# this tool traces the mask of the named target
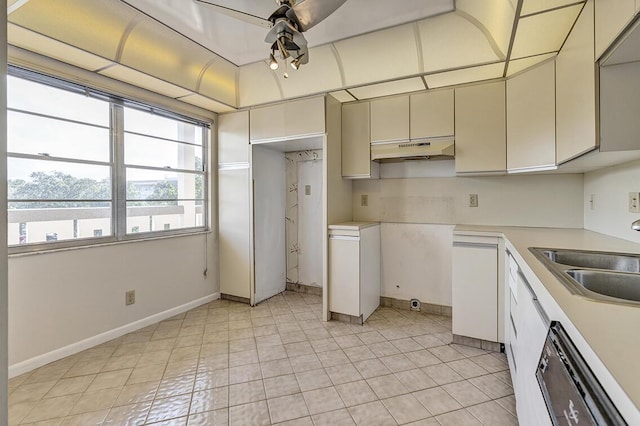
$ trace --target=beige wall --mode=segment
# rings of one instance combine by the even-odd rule
[[[640,213],[629,213],[628,208],[628,198],[629,192],[640,192],[640,161],[632,162],[587,173],[584,176],[584,228],[639,243],[640,243],[640,233],[631,229],[631,223],[640,218]],[[592,195],[594,195],[594,204],[592,209],[590,201]]]

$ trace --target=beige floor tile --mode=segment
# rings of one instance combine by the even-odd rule
[[[112,408],[104,421],[104,425],[116,426],[129,425],[136,425],[143,424],[146,418],[152,404],[151,400],[146,402],[121,406]]]
[[[116,406],[130,405],[153,400],[159,385],[159,381],[154,381],[152,382],[147,382],[129,385],[125,385],[120,392],[114,404]]]
[[[375,358],[376,359],[365,360],[352,363],[364,378],[367,379],[384,375],[390,374],[391,372],[379,359]]]
[[[374,392],[375,392],[379,399],[384,399],[408,393],[406,388],[393,374],[384,376],[380,376],[368,379],[367,382]]]
[[[31,423],[58,418],[62,418],[67,415],[80,398],[81,394],[75,394],[73,395],[68,395],[44,399],[38,402],[35,406],[22,420],[23,423]]]
[[[444,346],[439,346],[427,349],[430,352],[443,362],[448,362],[466,358],[465,356],[459,352],[448,345],[442,345]]]
[[[159,426],[186,426],[187,424],[188,417],[187,416],[183,416],[183,417],[162,421],[150,423],[146,423],[146,425]]]
[[[334,411],[313,415],[315,416],[312,417],[314,426],[349,426],[356,425],[352,418],[347,409],[341,409]]]
[[[431,415],[415,397],[410,394],[406,394],[382,400],[383,403],[387,409],[399,424],[403,424],[431,417]]]
[[[230,385],[229,388],[229,406],[241,405],[246,403],[258,401],[266,399],[263,381],[258,379],[257,381],[253,381]]]
[[[256,363],[244,366],[235,367],[229,368],[229,384],[234,384],[257,380],[262,379],[262,375],[260,365]]]
[[[442,426],[482,426],[482,423],[480,422],[472,415],[466,410],[462,410],[454,411],[436,417]]]
[[[325,368],[343,364],[351,363],[349,359],[341,349],[336,350],[318,353],[317,355],[321,363]]]
[[[260,362],[272,361],[273,360],[287,358],[288,356],[286,351],[284,345],[280,344],[279,345],[267,346],[259,346],[257,351]]]
[[[336,336],[334,339],[337,345],[344,350],[350,348],[356,347],[365,345],[364,343],[357,335],[351,334],[340,336]]]
[[[364,344],[369,345],[374,343],[383,342],[387,340],[377,331],[368,331],[370,332],[366,332],[358,334],[358,337]]]
[[[334,387],[329,387],[305,392],[303,393],[309,412],[312,415],[325,412],[337,410],[345,407],[344,404],[337,391]]]
[[[272,423],[278,423],[304,417],[310,414],[302,394],[298,393],[298,394],[283,396],[267,400]]]
[[[142,367],[157,364],[167,364],[170,356],[171,356],[171,349],[161,350],[142,353],[136,365],[136,367]]]
[[[155,398],[158,399],[170,397],[193,392],[196,374],[190,374],[190,375],[171,377],[162,379],[158,388]]]
[[[412,393],[412,394],[433,416],[463,408],[458,401],[457,401],[440,387],[438,387]]]
[[[469,359],[455,360],[457,361],[448,362],[447,365],[455,371],[461,376],[466,379],[484,375],[489,374],[488,371],[473,362]]]
[[[348,408],[348,410],[356,424],[359,426],[395,426],[397,423],[392,416],[380,401],[377,401]]]
[[[441,426],[440,424],[435,418],[431,417],[426,419],[419,420],[415,422],[408,423],[407,426]]]
[[[189,414],[195,414],[207,411],[216,410],[226,408],[229,406],[229,387],[221,387],[219,388],[211,389],[193,393],[191,400],[190,410]]]
[[[68,415],[74,415],[96,411],[103,410],[108,410],[112,407],[118,396],[121,390],[120,388],[116,388],[84,393],[78,401],[69,412]],[[105,417],[107,413],[102,418],[103,421]]]
[[[262,377],[266,379],[267,378],[275,377],[294,373],[291,364],[287,358],[263,362],[261,363]]]
[[[138,367],[134,368],[129,377],[126,383],[127,385],[133,384],[154,381],[158,381],[163,377],[166,366],[161,364],[151,365],[152,366]]]
[[[254,338],[244,338],[246,339],[231,340],[229,343],[229,352],[237,352],[249,350],[256,349],[256,344]]]
[[[325,352],[340,349],[340,347],[332,337],[324,338],[316,340],[312,340],[310,343],[312,347],[316,353]]]
[[[244,365],[257,363],[259,362],[258,353],[257,349],[252,349],[247,351],[235,352],[229,354],[229,367],[235,367]]]
[[[82,376],[62,379],[58,381],[44,397],[47,398],[57,397],[74,394],[83,393],[90,385],[97,375],[88,375],[86,376]]]
[[[412,337],[413,340],[421,346],[426,349],[433,348],[433,347],[442,346],[444,343],[436,337],[430,334],[423,335]]]
[[[502,398],[496,400],[497,403],[511,414],[514,416],[517,416],[515,395],[511,395],[506,397]]]
[[[312,347],[309,342],[303,341],[302,342],[288,343],[284,345],[287,353],[290,358],[298,357],[302,355],[313,354],[315,353]]]
[[[436,364],[438,365],[429,366],[422,368],[423,372],[424,372],[430,377],[439,385],[443,385],[464,380],[464,378],[457,373],[455,371],[445,364]]]
[[[376,355],[366,346],[354,346],[352,347],[344,348],[345,353],[351,362],[355,362],[370,359],[376,358]]]
[[[229,419],[228,408],[223,409],[211,411],[195,414],[189,416],[187,425],[190,426],[227,426],[229,423]]]
[[[302,392],[328,387],[332,385],[332,383],[329,377],[326,373],[324,369],[320,368],[315,370],[294,373],[299,384],[299,386]]]
[[[421,350],[424,348],[412,338],[408,337],[400,339],[397,340],[393,340],[391,343],[403,353],[406,353]]]
[[[492,399],[496,399],[504,397],[513,394],[513,390],[512,386],[506,384],[497,378],[491,375],[487,375],[468,379],[471,383]]]
[[[199,358],[191,358],[191,359],[169,362],[166,366],[163,377],[174,377],[178,376],[194,374],[198,371],[199,367]],[[222,368],[226,368],[226,365]]]
[[[16,425],[37,405],[37,401],[27,401],[11,404],[8,407],[8,424],[11,426]]]
[[[479,356],[470,358],[473,362],[479,365],[491,373],[494,373],[508,369],[508,364],[503,360],[499,359],[489,354]]]
[[[334,385],[337,385],[350,382],[361,380],[362,378],[361,374],[358,371],[351,363],[346,364],[342,364],[331,367],[326,368],[325,370]]]
[[[396,378],[406,387],[409,392],[413,392],[437,386],[437,384],[427,375],[423,371],[419,369],[414,369],[396,373],[395,374]]]
[[[42,367],[30,373],[14,378],[9,381],[9,388],[16,387],[21,384],[38,383],[61,379],[75,362],[71,363],[63,363],[57,362]]]
[[[270,419],[268,407],[266,401],[260,401],[251,403],[232,407],[229,408],[229,424],[232,426],[266,426],[270,425]]]
[[[197,391],[214,388],[229,385],[229,380],[228,369],[223,369],[221,370],[207,371],[199,372],[196,377],[194,387],[194,391]]]
[[[408,358],[403,354],[398,354],[379,358],[387,367],[391,371],[394,373],[400,372],[417,368],[417,366]]]
[[[378,398],[365,380],[358,381],[337,385],[336,389],[344,403],[348,407],[359,405],[378,400]]]
[[[488,401],[492,398],[489,397],[468,381],[462,381],[460,382],[453,383],[442,386],[442,388],[459,402],[464,407],[466,407]]]
[[[322,363],[316,354],[312,353],[310,354],[302,355],[289,358],[294,372],[296,373],[301,372],[319,369],[323,367]]]
[[[104,389],[115,388],[122,388],[127,382],[133,370],[132,368],[128,368],[130,369],[116,370],[107,372],[99,373],[91,383],[87,391],[95,391]]]
[[[215,355],[210,355],[206,357],[202,357],[198,360],[197,364],[197,368],[198,372],[207,371],[211,371],[225,369],[229,368],[229,354],[217,354]],[[182,361],[184,362],[176,363],[184,366],[182,367],[193,364],[194,360]]]
[[[488,402],[466,408],[468,411],[485,425],[498,426],[517,426],[518,422],[516,418],[506,410],[500,406],[497,402],[493,401]]]
[[[189,414],[189,409],[191,401],[191,395],[189,394],[167,398],[154,400],[146,420],[147,423],[163,421],[186,416]]]
[[[264,386],[266,397],[269,399],[293,394],[301,392],[300,388],[296,379],[295,375],[291,374],[282,376],[264,379]]]
[[[60,424],[62,426],[84,426],[101,425],[109,412],[108,408],[103,410],[96,411],[73,415],[70,415],[64,418]]]
[[[382,341],[384,342],[380,342],[367,345],[372,352],[378,357],[382,357],[387,356],[399,354],[400,352],[393,344],[387,341]]]
[[[109,359],[100,372],[104,372],[129,368],[132,368],[136,366],[138,361],[142,354],[134,354],[117,357],[113,357]]]

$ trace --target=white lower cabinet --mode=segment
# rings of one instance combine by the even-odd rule
[[[380,225],[376,222],[359,223],[351,222],[343,224],[329,225],[329,310],[334,313],[349,315],[355,317],[362,317],[363,322],[373,313],[380,303]]]
[[[514,259],[509,254],[508,265],[507,292],[509,296],[505,302],[505,333],[508,337],[505,343],[505,349],[509,362],[514,390],[516,395],[516,408],[520,425],[543,426],[552,424],[536,376],[536,371],[549,326],[549,321],[533,290],[523,275]]]
[[[454,335],[468,337],[493,342],[498,342],[498,237],[488,237],[455,235],[453,245],[452,294],[452,331]]]

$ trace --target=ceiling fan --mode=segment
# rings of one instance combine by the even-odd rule
[[[301,65],[308,63],[309,55],[307,41],[302,33],[308,30],[329,16],[347,0],[275,0],[278,7],[267,19],[234,9],[218,5],[208,0],[194,0],[195,2],[206,6],[226,15],[263,27],[269,30],[264,40],[270,45],[271,52],[268,66],[273,70],[278,69],[279,65],[276,59],[276,51],[285,63],[291,57],[291,67],[297,70]],[[287,78],[289,74],[285,72],[283,77]]]

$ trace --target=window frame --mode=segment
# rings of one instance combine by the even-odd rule
[[[111,232],[108,236],[75,238],[57,241],[16,244],[8,245],[9,254],[17,254],[50,251],[71,248],[79,248],[104,244],[180,236],[210,232],[210,216],[211,203],[209,190],[211,174],[208,168],[211,140],[212,121],[207,121],[171,111],[169,109],[107,93],[87,86],[9,64],[8,75],[14,77],[98,99],[109,103],[109,162],[13,152],[7,152],[7,158],[20,158],[105,166],[109,166],[111,182],[111,198],[107,200],[62,199],[58,200],[24,200],[8,199],[6,207],[11,202],[47,201],[72,202],[86,202],[99,201],[111,204]],[[197,126],[202,133],[202,170],[185,170],[171,167],[172,172],[189,173],[202,177],[202,199],[196,198],[195,202],[202,201],[202,226],[197,226],[165,230],[153,230],[127,234],[127,187],[126,170],[128,166],[125,162],[124,153],[125,147],[124,108],[132,108],[155,115]],[[16,109],[17,112],[24,113],[104,128],[103,126]],[[167,168],[133,165],[130,167],[167,171]]]

